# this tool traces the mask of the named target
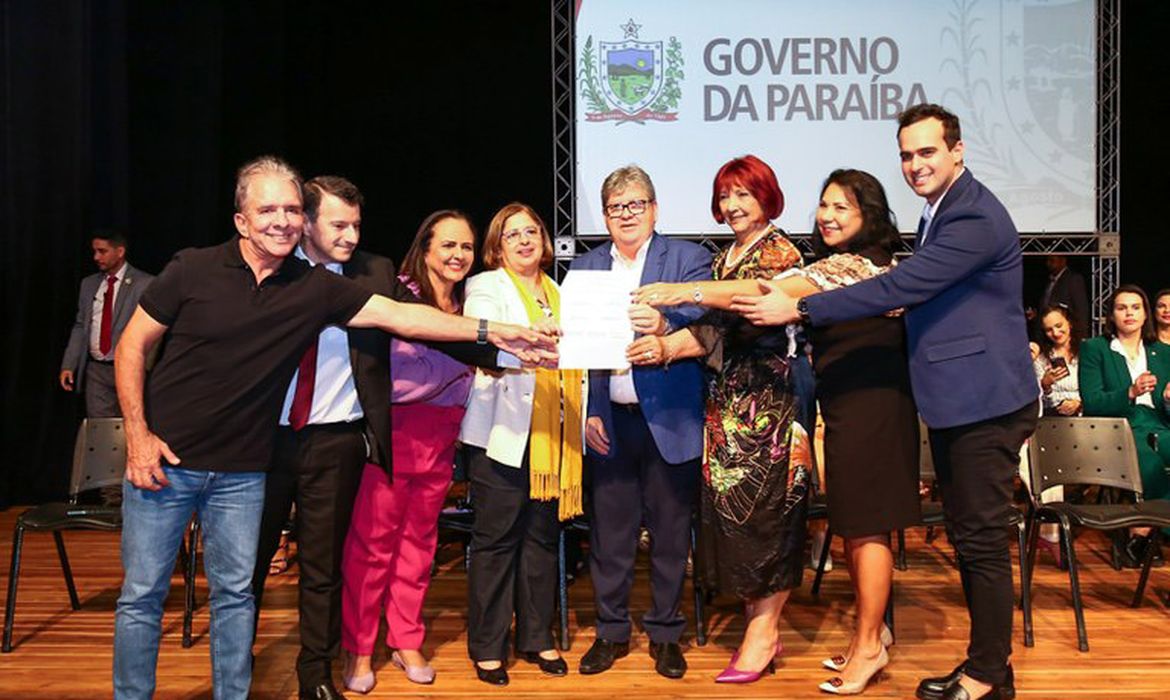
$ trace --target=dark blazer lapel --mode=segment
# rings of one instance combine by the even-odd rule
[[[1158,343],[1150,343],[1145,345],[1147,356],[1147,370],[1157,375],[1161,378],[1165,376],[1164,370],[1170,358],[1158,347]]]
[[[932,219],[932,224],[961,198],[964,192],[971,184],[973,180],[973,176],[968,168],[964,167],[964,171],[945,194],[941,202]]]
[[[1125,358],[1122,354],[1115,351],[1111,346],[1107,345],[1106,347],[1115,386],[1122,387],[1126,387],[1132,384],[1127,363]]]
[[[359,367],[361,363],[361,354],[358,350],[354,335],[357,329],[347,328],[347,336],[349,340],[348,346],[351,363],[351,367],[355,377],[355,389],[357,383],[356,378],[359,373]],[[360,251],[356,251],[350,260],[343,264],[342,269],[343,276],[355,282],[358,278],[358,262],[360,259]]]
[[[955,202],[959,200],[965,190],[974,179],[969,169],[965,168],[963,172],[944,195],[931,220],[930,230],[933,231],[937,222]],[[917,232],[915,243],[915,250],[923,244],[923,231],[921,227]]]
[[[608,241],[601,246],[600,247],[600,259],[598,260],[599,266],[594,269],[605,270],[611,270],[613,261],[612,254],[613,245],[612,241]]]
[[[656,232],[651,236],[640,283],[644,285],[662,280],[666,259],[666,241]]]
[[[127,313],[128,298],[132,296],[136,290],[132,287],[137,281],[137,271],[127,263],[121,286],[115,300],[113,314],[112,318],[115,319],[115,325],[118,325],[118,319],[122,318],[123,314]],[[131,307],[130,312],[134,311]]]

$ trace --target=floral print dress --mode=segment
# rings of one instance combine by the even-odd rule
[[[693,330],[709,352],[709,362],[715,369],[709,384],[706,408],[698,570],[701,586],[751,600],[800,586],[812,463],[810,437],[796,420],[799,404],[790,378],[795,349],[795,328],[758,328],[729,312],[711,312]],[[801,266],[801,254],[779,229],[772,228],[736,261],[728,261],[730,246],[719,253],[713,262],[713,279],[771,279],[788,269]]]

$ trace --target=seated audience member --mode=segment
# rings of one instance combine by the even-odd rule
[[[1108,300],[1105,336],[1089,339],[1080,345],[1079,384],[1085,416],[1125,417],[1133,430],[1137,446],[1144,498],[1149,499],[1170,497],[1170,478],[1167,474],[1170,457],[1170,416],[1167,410],[1170,397],[1167,381],[1170,377],[1170,348],[1156,342],[1147,294],[1139,287],[1127,284],[1117,288]],[[1140,565],[1147,541],[1145,529],[1134,529],[1122,550],[1123,563],[1132,567]]]
[[[1082,338],[1076,325],[1072,322],[1069,310],[1062,306],[1051,306],[1041,310],[1040,321],[1042,332],[1039,346],[1040,350],[1033,359],[1034,370],[1041,387],[1042,414],[1049,416],[1076,416],[1082,413],[1082,403],[1078,387],[1079,351]],[[1039,544],[1049,553],[1060,567],[1063,563],[1059,542],[1059,527],[1054,523],[1041,524]],[[1040,497],[1041,502],[1064,500],[1063,486],[1044,490]],[[1026,449],[1021,455],[1020,477],[1031,487]]]
[[[1082,339],[1065,308],[1057,306],[1043,309],[1041,319],[1043,334],[1040,344],[1041,352],[1034,360],[1034,369],[1042,391],[1042,407],[1045,415],[1077,416],[1082,412],[1082,403],[1078,389],[1078,353]]]
[[[1170,345],[1170,288],[1158,290],[1154,300],[1154,320],[1158,343]]]

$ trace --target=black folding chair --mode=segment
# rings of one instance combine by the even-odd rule
[[[466,452],[462,449],[457,449],[453,467],[453,483],[463,482],[467,485],[465,495],[457,500],[454,506],[443,508],[439,514],[438,523],[440,544],[458,538],[462,545],[465,570],[469,568],[470,558],[470,540],[474,519],[474,513],[471,503],[471,488],[467,468]],[[437,554],[436,560],[432,562],[432,576],[437,570]]]
[[[26,510],[17,517],[14,534],[1,652],[11,652],[13,624],[25,532],[52,532],[72,609],[79,610],[80,604],[62,534],[66,530],[90,530],[117,531],[122,527],[121,507],[79,505],[79,497],[82,493],[122,483],[126,460],[125,439],[122,418],[93,418],[82,421],[76,437],[68,501],[43,504]]]
[[[1040,523],[1060,523],[1064,559],[1067,563],[1078,637],[1078,649],[1083,652],[1089,650],[1072,528],[1074,525],[1100,530],[1148,526],[1152,529],[1131,607],[1140,607],[1151,568],[1153,553],[1161,537],[1161,528],[1170,526],[1170,500],[1144,501],[1135,440],[1127,420],[1123,418],[1082,418],[1053,417],[1040,419],[1030,444],[1031,494],[1033,517],[1028,549],[1029,562],[1034,561]],[[1049,488],[1063,485],[1094,485],[1114,488],[1132,493],[1134,503],[1090,504],[1075,504],[1062,501],[1042,503],[1038,495]],[[1024,587],[1029,590],[1031,583],[1031,566]]]

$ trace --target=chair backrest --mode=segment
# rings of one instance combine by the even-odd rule
[[[1094,485],[1119,488],[1135,492],[1140,501],[1142,488],[1135,441],[1127,420],[1122,418],[1082,417],[1046,417],[1039,420],[1029,445],[1030,471],[1033,494],[1039,494],[1052,487],[1069,484]]]
[[[126,464],[126,443],[122,418],[87,418],[82,421],[77,434],[71,475],[69,497],[73,501],[79,493],[105,486],[121,484]]]
[[[928,428],[920,416],[918,417],[919,426],[919,439],[920,443],[919,460],[919,464],[920,480],[928,485],[932,484],[936,478],[936,474],[929,439]]]

